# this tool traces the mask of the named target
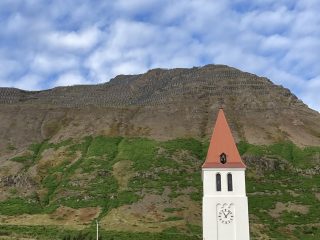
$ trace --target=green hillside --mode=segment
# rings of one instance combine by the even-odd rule
[[[28,149],[10,160],[20,164],[22,177],[26,173],[32,177],[25,180],[30,190],[26,192],[23,184],[14,184],[9,179],[4,189],[6,198],[0,202],[0,239],[24,237],[32,239],[95,239],[95,221],[99,220],[101,229],[101,239],[186,239],[201,239],[201,203],[202,193],[201,166],[204,160],[209,142],[192,139],[178,139],[162,142],[141,138],[108,137],[102,136],[89,136],[79,140],[71,139],[57,143],[43,142],[30,145]],[[290,142],[281,142],[266,146],[259,146],[240,141],[238,148],[247,165],[247,192],[249,199],[250,227],[252,239],[320,239],[320,147],[300,148]],[[8,150],[14,151],[14,146],[8,146]]]

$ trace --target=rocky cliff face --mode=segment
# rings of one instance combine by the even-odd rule
[[[140,75],[119,75],[106,84],[65,87],[59,87],[49,90],[33,92],[10,88],[0,88],[0,144],[1,154],[5,153],[7,148],[18,148],[23,147],[33,142],[38,142],[48,138],[52,142],[64,140],[71,137],[76,138],[92,134],[132,136],[140,136],[162,140],[183,137],[190,137],[201,138],[210,136],[218,108],[222,103],[234,134],[237,140],[242,139],[254,144],[266,144],[282,140],[290,140],[299,145],[320,145],[320,114],[310,109],[287,89],[274,84],[270,80],[223,65],[208,65],[203,67],[188,69],[154,69]]]

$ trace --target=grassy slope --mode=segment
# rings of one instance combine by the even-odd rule
[[[5,215],[18,216],[22,214],[35,214],[52,213],[61,205],[73,208],[98,207],[102,209],[98,219],[102,219],[113,209],[140,201],[146,193],[162,195],[165,189],[170,189],[169,199],[173,200],[182,195],[188,196],[195,204],[201,203],[202,187],[200,170],[208,146],[207,142],[203,143],[193,139],[178,139],[165,142],[158,142],[153,140],[137,138],[108,137],[100,136],[96,137],[88,136],[80,141],[72,140],[64,141],[58,144],[52,144],[47,141],[29,146],[32,153],[11,159],[24,164],[25,171],[37,164],[40,176],[39,187],[46,190],[44,196],[34,193],[28,198],[21,198],[14,189],[10,189],[11,197],[5,201],[0,203],[0,214]],[[268,146],[257,146],[242,142],[238,146],[240,153],[245,157],[257,159],[255,163],[250,163],[247,173],[247,191],[249,198],[249,207],[251,226],[251,234],[253,239],[263,235],[276,239],[320,239],[320,202],[316,197],[315,193],[319,193],[320,175],[308,175],[308,170],[319,164],[320,147],[312,147],[301,149],[293,144],[288,142],[279,143]],[[82,231],[74,231],[50,226],[24,226],[0,225],[0,236],[12,234],[37,237],[41,239],[94,239],[94,221]],[[201,222],[189,224],[186,219],[185,227],[171,228],[159,233],[135,233],[123,232],[119,233],[103,230],[101,234],[103,239],[173,239],[201,239]],[[119,184],[112,173],[114,164],[124,160],[131,160],[134,174],[129,181],[127,189],[119,190]],[[65,159],[58,164],[46,165],[39,169],[43,151],[50,148],[56,150],[63,149]],[[275,218],[270,214],[278,202],[306,207],[308,211],[304,213],[288,208],[282,209]],[[164,221],[181,221],[181,216],[177,214],[180,210],[172,207],[162,210],[168,214],[172,214]],[[272,159],[276,166],[286,164],[284,168],[259,168],[260,161],[267,161]],[[75,155],[82,153],[76,161],[72,161]],[[90,175],[95,177],[91,178],[82,178]]]

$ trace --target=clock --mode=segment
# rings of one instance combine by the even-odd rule
[[[218,213],[218,220],[222,223],[224,224],[228,224],[232,222],[234,218],[234,215],[232,211],[228,208],[222,208]]]

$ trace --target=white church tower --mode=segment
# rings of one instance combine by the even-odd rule
[[[203,240],[249,240],[249,229],[248,206],[245,185],[245,172],[246,166],[242,161],[226,119],[223,110],[220,109],[218,115],[205,162],[202,167],[203,189]]]

